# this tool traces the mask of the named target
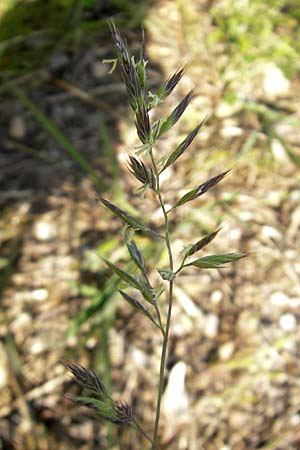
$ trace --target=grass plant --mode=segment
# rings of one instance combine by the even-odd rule
[[[245,256],[245,253],[233,253],[213,254],[199,257],[198,255],[217,235],[220,230],[214,230],[183,249],[180,266],[175,268],[170,227],[170,217],[175,210],[185,204],[196,200],[220,182],[228,174],[229,169],[211,177],[177,199],[171,207],[166,204],[161,186],[161,175],[167,168],[177,163],[182,154],[188,149],[202,128],[203,122],[199,123],[174,150],[162,155],[157,154],[156,144],[181,118],[193,97],[193,91],[188,92],[167,117],[152,121],[150,113],[169,97],[184,75],[184,69],[180,69],[168,78],[155,93],[148,90],[147,69],[148,62],[146,56],[144,38],[138,58],[130,54],[127,42],[123,39],[113,21],[109,21],[117,56],[116,61],[120,67],[134,116],[137,134],[141,142],[134,154],[128,155],[128,167],[131,174],[140,184],[140,193],[144,194],[147,189],[152,191],[154,200],[159,204],[164,220],[162,229],[155,229],[140,219],[105,198],[100,197],[100,203],[124,223],[124,239],[134,270],[128,271],[105,259],[106,264],[120,281],[120,295],[126,301],[139,313],[149,320],[162,338],[160,366],[153,430],[149,437],[139,423],[133,410],[128,404],[115,401],[108,393],[104,385],[95,373],[75,363],[66,363],[67,368],[82,391],[82,395],[70,397],[73,401],[93,409],[98,416],[116,425],[130,427],[141,433],[148,442],[151,450],[159,449],[161,405],[172,316],[173,296],[174,284],[179,273],[191,269],[218,269]],[[149,273],[147,261],[135,239],[135,234],[147,235],[160,246],[162,241],[168,255],[168,265],[157,270],[162,280],[154,286]]]

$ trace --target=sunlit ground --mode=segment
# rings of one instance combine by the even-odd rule
[[[299,7],[296,2],[180,1],[158,1],[140,14],[145,27],[150,79],[154,89],[174,71],[185,65],[186,75],[160,111],[165,116],[191,88],[195,88],[194,100],[179,123],[163,138],[155,151],[163,156],[169,154],[193,127],[206,117],[206,123],[192,147],[164,175],[162,185],[165,200],[172,206],[185,192],[230,167],[231,173],[205,196],[174,211],[171,220],[174,251],[179,262],[181,248],[222,225],[222,229],[205,253],[249,252],[249,256],[226,269],[188,272],[177,277],[169,358],[163,408],[161,448],[199,450],[298,449],[300,444],[299,289],[300,164],[299,49]],[[131,404],[148,434],[152,433],[160,354],[160,335],[116,295],[116,282],[99,255],[125,267],[129,258],[122,243],[121,223],[100,207],[96,196],[106,187],[105,196],[160,227],[163,221],[149,192],[142,201],[134,194],[138,185],[127,171],[126,152],[132,152],[138,141],[119,72],[108,73],[111,66],[101,61],[115,56],[107,30],[85,41],[86,22],[101,20],[110,14],[109,8],[96,14],[84,9],[79,19],[69,5],[78,31],[67,39],[45,37],[46,24],[20,42],[9,43],[10,53],[2,53],[1,128],[1,213],[0,406],[0,448],[33,449],[147,449],[145,440],[128,429],[115,429],[98,420],[83,407],[78,408],[62,396],[76,391],[59,359],[72,360],[96,371],[116,397]],[[166,255],[144,237],[138,238],[155,281],[155,267],[163,267]],[[134,51],[139,47],[141,35],[139,27],[122,26]],[[34,72],[28,59],[22,61],[22,54],[33,55]],[[131,8],[129,25],[137,24]],[[7,41],[3,38],[0,48],[7,49]],[[42,51],[44,59],[34,57]]]

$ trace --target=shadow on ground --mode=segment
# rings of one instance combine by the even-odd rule
[[[140,28],[151,2],[83,0],[35,0],[16,3],[13,7],[0,10],[0,45],[1,149],[0,153],[1,225],[0,314],[4,320],[0,330],[2,341],[0,345],[0,370],[4,377],[3,392],[0,403],[0,448],[39,449],[100,448],[93,419],[87,421],[88,430],[81,430],[77,420],[73,421],[69,403],[65,405],[69,413],[64,417],[56,405],[64,403],[60,394],[55,393],[67,380],[63,370],[57,366],[58,358],[63,354],[74,359],[84,344],[77,341],[76,332],[71,345],[58,350],[57,343],[67,332],[70,320],[92,302],[94,307],[102,301],[100,289],[105,282],[98,273],[82,265],[85,250],[94,250],[104,239],[107,229],[106,219],[99,213],[96,198],[100,191],[113,190],[120,176],[115,149],[118,142],[118,121],[122,114],[128,114],[128,102],[119,74],[108,74],[109,66],[102,63],[103,59],[113,57],[114,52],[106,19],[113,15],[133,46],[140,36]],[[103,331],[100,340],[100,351],[92,346],[88,357],[92,366],[98,367],[107,356],[107,332]],[[111,431],[105,428],[103,432],[109,439],[108,449],[113,442]],[[81,285],[91,287],[93,295],[82,292]],[[113,314],[103,326],[104,330],[109,327]],[[98,319],[103,311],[99,308]]]

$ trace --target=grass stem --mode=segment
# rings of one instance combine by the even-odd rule
[[[159,438],[158,434],[160,417],[161,409],[161,403],[163,391],[163,385],[168,345],[169,337],[169,333],[171,320],[173,300],[173,286],[174,282],[173,279],[169,281],[168,304],[168,308],[166,324],[162,347],[160,367],[159,380],[158,393],[157,398],[155,420],[151,450],[156,450],[158,445]],[[158,170],[154,159],[152,149],[150,152],[150,156],[154,171],[156,179],[157,185],[157,193],[160,205],[164,216],[165,228],[165,233],[166,245],[168,253],[169,259],[169,267],[172,272],[173,270],[173,258],[170,240],[169,226],[169,222],[167,213],[163,199],[160,191],[159,176]]]

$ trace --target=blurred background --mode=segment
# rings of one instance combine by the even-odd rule
[[[134,194],[137,186],[126,168],[126,155],[138,143],[128,101],[119,71],[109,72],[112,66],[101,61],[115,57],[106,18],[113,16],[134,54],[140,47],[143,27],[146,39],[150,85],[155,91],[178,67],[186,66],[186,75],[159,113],[166,115],[190,89],[195,87],[194,99],[182,119],[161,142],[157,151],[167,155],[206,116],[206,125],[182,159],[164,175],[162,189],[170,205],[185,192],[231,166],[233,170],[225,180],[199,200],[184,206],[173,215],[171,225],[175,252],[219,226],[224,226],[208,252],[247,251],[249,256],[226,269],[189,272],[177,278],[173,322],[167,366],[162,425],[162,449],[211,450],[300,449],[300,263],[299,258],[300,182],[300,6],[298,0],[139,0],[0,0],[0,203],[1,207],[0,226],[0,449],[41,450],[83,449],[134,450],[148,448],[142,438],[126,428],[118,429],[98,420],[85,408],[74,405],[63,396],[78,393],[60,360],[70,360],[96,371],[114,397],[130,403],[145,430],[151,435],[160,358],[160,335],[116,295],[118,281],[101,261],[100,254],[125,268],[129,261],[121,237],[122,224],[100,206],[97,197],[102,193],[115,203],[160,225],[159,209],[148,194],[142,200]],[[153,274],[158,265],[162,266],[165,257],[163,249],[141,235],[138,240]]]

